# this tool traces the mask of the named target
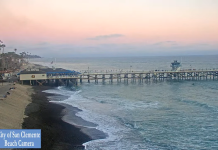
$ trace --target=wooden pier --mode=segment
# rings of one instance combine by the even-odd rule
[[[90,70],[83,73],[75,72],[74,74],[73,72],[68,70],[64,70],[64,71],[59,69],[59,73],[58,70],[54,70],[54,72],[46,72],[41,70],[33,71],[24,71],[20,76],[20,80],[22,84],[39,85],[53,85],[57,86],[62,85],[68,86],[69,85],[76,85],[79,83],[86,82],[90,83],[91,82],[99,83],[97,82],[111,82],[109,83],[116,82],[123,82],[121,81],[128,82],[129,80],[134,81],[134,82],[138,80],[139,82],[148,81],[162,81],[167,80],[165,81],[174,80],[218,80],[218,69],[204,70],[194,70],[188,69],[190,70],[169,71],[165,70],[161,71],[121,71],[111,72],[107,71],[105,72],[101,71],[99,72],[95,71],[93,72]]]
[[[135,71],[127,72],[110,72],[104,73],[100,72],[88,73],[79,74],[77,79],[82,83],[84,79],[85,80],[88,82],[90,82],[92,80],[97,83],[100,81],[104,82],[107,80],[109,80],[109,82],[118,81],[116,82],[121,82],[121,80],[137,80],[141,81],[146,80],[218,80],[218,69],[213,69],[215,70],[192,70],[172,71]]]

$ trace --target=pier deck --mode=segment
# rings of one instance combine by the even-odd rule
[[[85,79],[89,81],[87,82],[90,82],[90,80],[95,80],[95,82],[98,82],[98,80],[102,79],[103,81],[107,79],[111,80],[115,79],[119,80],[124,79],[128,80],[129,79],[133,79],[133,80],[137,79],[144,80],[142,79],[149,80],[162,80],[166,79],[170,80],[173,79],[184,80],[189,79],[187,80],[193,79],[193,80],[212,79],[218,79],[218,69],[209,70],[191,70],[171,71],[129,71],[123,72],[125,71],[109,72],[95,72],[89,73],[89,72],[81,74],[77,77],[80,79],[80,82]]]
[[[100,81],[104,82],[107,81],[112,82],[117,79],[117,82],[132,80],[137,80],[141,81],[146,80],[218,80],[218,69],[202,70],[194,70],[188,69],[190,70],[172,71],[165,71],[167,70],[159,71],[125,71],[107,72],[109,71],[104,72],[100,71],[100,72],[90,70],[90,71],[82,73],[74,74],[68,73],[58,73],[60,74],[55,73],[51,74],[47,73],[42,74],[43,78],[39,78],[35,78],[35,75],[29,74],[27,76],[31,78],[25,80],[25,82],[27,82],[31,85],[41,85],[46,84],[53,83],[58,86],[59,85],[69,85],[69,83],[73,83],[73,84],[77,85],[78,81],[81,83],[84,81],[89,82],[92,80],[97,83]],[[20,79],[23,84],[24,79],[20,78]],[[36,74],[37,77],[40,75]],[[34,76],[34,78],[31,77]]]

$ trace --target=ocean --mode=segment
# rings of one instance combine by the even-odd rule
[[[88,150],[137,150],[141,149],[146,150],[189,150],[204,149],[211,150],[218,149],[218,80],[186,81],[180,81],[176,80],[168,81],[148,81],[144,80],[144,82],[128,82],[128,84],[123,82],[119,83],[115,81],[110,84],[107,80],[106,84],[99,81],[97,85],[93,80],[91,83],[84,81],[76,87],[65,87],[61,86],[44,92],[60,94],[68,98],[59,101],[53,97],[49,97],[54,102],[67,104],[78,108],[83,111],[78,111],[76,115],[91,123],[89,124],[73,119],[69,115],[62,118],[66,121],[68,121],[72,124],[89,128],[95,128],[107,134],[107,138],[90,141],[84,144]],[[218,68],[218,56],[164,56],[160,57],[154,56],[152,57],[132,57],[120,58],[116,57],[112,58],[51,58],[31,59],[32,63],[40,64],[45,66],[75,70],[80,72],[89,71],[107,71],[152,70],[170,70],[170,63],[176,60],[181,61],[183,69],[209,69]]]

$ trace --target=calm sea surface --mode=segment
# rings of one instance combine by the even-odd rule
[[[185,149],[190,150],[205,149],[210,150],[218,149],[218,81],[209,80],[207,81],[168,81],[148,82],[140,83],[136,82],[127,84],[114,82],[112,84],[108,82],[104,84],[100,82],[97,84],[84,82],[76,88],[71,88],[59,87],[55,89],[46,91],[47,92],[60,94],[69,96],[69,98],[60,102],[77,107],[82,110],[76,115],[86,120],[98,125],[94,127],[105,132],[108,136],[107,138],[84,143],[88,149],[119,150],[136,150],[140,149],[163,150],[176,150]],[[174,60],[182,61],[182,67],[185,69],[209,69],[218,68],[218,56],[185,56],[181,57],[150,57],[116,58],[74,58],[56,59],[52,58],[48,59],[40,59],[30,60],[34,63],[49,66],[61,67],[67,69],[79,71],[92,70],[110,70],[114,71],[118,70],[122,70],[126,71],[130,70],[170,70],[170,63]],[[85,124],[78,122],[73,123],[78,125],[87,126]],[[91,125],[87,127],[93,128]],[[55,63],[51,64],[52,60]]]

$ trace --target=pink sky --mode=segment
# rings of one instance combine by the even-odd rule
[[[101,52],[106,50],[100,46],[105,44],[116,45],[126,45],[124,46],[118,46],[117,50],[123,51],[129,45],[139,48],[141,45],[141,51],[145,56],[147,51],[152,48],[158,51],[161,47],[170,47],[173,51],[173,47],[177,46],[176,50],[179,52],[186,51],[186,47],[191,45],[203,51],[218,51],[218,0],[133,0],[56,0],[0,0],[0,38],[9,48],[15,46],[22,50],[22,44],[26,43],[25,51],[28,48],[33,51],[37,48],[39,43],[49,43],[49,46],[40,47],[40,50],[36,53],[41,53],[46,55],[45,50],[49,52],[59,45],[67,45],[68,50],[72,47],[80,47],[78,51],[87,51],[87,47],[100,47]],[[202,47],[198,45],[208,45]]]

